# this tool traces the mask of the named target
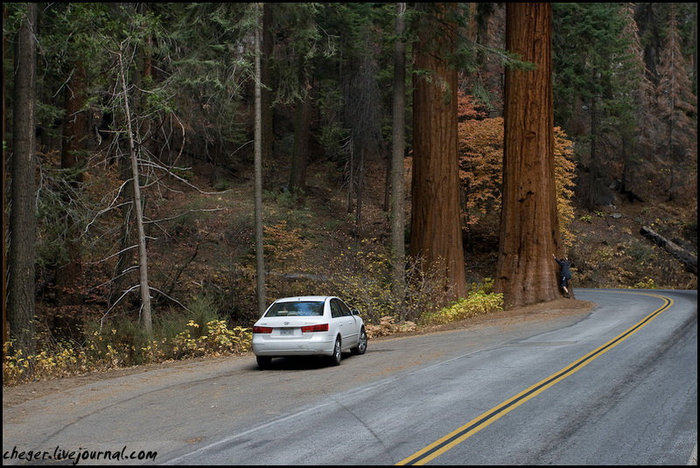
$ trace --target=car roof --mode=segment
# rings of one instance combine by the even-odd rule
[[[287,297],[278,299],[273,302],[292,302],[311,301],[315,301],[320,302],[325,301],[328,299],[336,297],[334,296],[295,296],[291,297]]]

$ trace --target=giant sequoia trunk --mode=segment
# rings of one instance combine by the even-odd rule
[[[503,190],[499,253],[496,286],[497,290],[504,293],[505,307],[512,307],[555,299],[560,296],[557,283],[558,266],[552,257],[557,251],[559,243],[559,229],[556,205],[553,152],[553,119],[551,73],[551,3],[507,3],[506,49],[537,65],[535,70],[507,70],[506,76]]]
[[[457,143],[457,70],[448,64],[448,58],[456,49],[456,29],[448,20],[450,10],[455,8],[455,4],[431,4],[420,20],[419,29],[419,40],[414,50],[415,69],[428,70],[429,76],[414,75],[413,126],[413,138],[412,211],[410,249],[412,255],[423,258],[427,266],[436,267],[444,271],[446,292],[453,298],[466,296],[466,289],[460,218]]]

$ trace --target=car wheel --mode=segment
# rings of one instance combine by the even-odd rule
[[[268,356],[256,356],[257,363],[260,369],[267,369],[270,367],[271,361],[272,358]]]
[[[365,353],[367,346],[367,336],[364,327],[363,327],[360,332],[360,336],[359,341],[357,347],[356,347],[352,349],[352,353],[356,355],[361,355]]]
[[[336,366],[340,364],[342,358],[341,345],[341,341],[340,337],[337,337],[335,343],[332,356],[330,358],[330,364]]]

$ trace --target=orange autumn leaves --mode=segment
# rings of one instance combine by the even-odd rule
[[[458,96],[458,139],[459,173],[463,195],[462,204],[463,225],[468,229],[480,228],[497,232],[501,202],[501,190],[503,151],[504,123],[502,117],[488,118],[486,112],[476,105],[473,97],[460,92]],[[562,240],[567,244],[571,244],[572,236],[567,228],[574,215],[572,203],[575,165],[573,158],[573,144],[559,127],[554,127],[555,146],[554,150],[557,203]]]

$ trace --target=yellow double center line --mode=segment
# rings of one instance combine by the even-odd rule
[[[555,373],[480,415],[467,423],[422,449],[397,463],[399,465],[420,465],[425,464],[464,441],[514,409],[531,399],[560,381],[573,374],[635,333],[664,311],[671,307],[673,300],[667,297],[648,293],[633,293],[662,299],[664,304],[635,325],[616,337]]]

